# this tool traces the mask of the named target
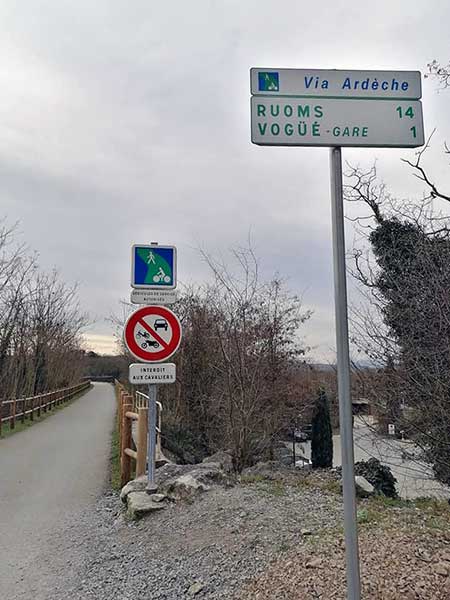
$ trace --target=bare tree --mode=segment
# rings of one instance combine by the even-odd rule
[[[186,461],[198,460],[217,449],[231,449],[236,470],[240,470],[265,453],[269,456],[277,433],[291,424],[300,413],[303,401],[313,400],[297,384],[304,372],[301,368],[300,357],[307,351],[299,336],[299,329],[302,323],[310,317],[310,312],[302,309],[301,300],[287,291],[284,283],[278,275],[266,282],[261,277],[258,261],[251,248],[232,250],[227,260],[219,260],[205,252],[201,253],[212,273],[213,281],[207,285],[185,288],[174,308],[183,325],[183,341],[174,359],[177,365],[177,383],[173,386],[161,386],[160,396],[164,405],[163,437],[167,448]],[[117,320],[121,329],[130,307],[124,305],[124,315]]]
[[[450,401],[450,238],[450,222],[447,216],[434,210],[432,202],[436,197],[448,202],[449,197],[434,184],[422,164],[423,154],[422,150],[415,161],[406,161],[429,190],[419,202],[401,203],[390,197],[383,185],[378,182],[375,167],[365,172],[358,169],[350,169],[346,194],[349,201],[362,201],[370,208],[372,221],[359,221],[360,229],[370,244],[370,251],[358,249],[354,252],[354,276],[362,284],[365,301],[365,309],[353,312],[354,341],[379,367],[377,377],[373,379],[372,395],[385,425],[388,420],[407,433],[423,448],[425,455],[433,464],[436,475],[445,482],[450,482],[450,420],[447,415]]]
[[[4,223],[0,230],[0,382],[2,389],[2,397],[19,397],[23,395],[30,395],[70,384],[78,380],[81,374],[81,341],[79,336],[81,328],[85,323],[85,316],[81,314],[76,295],[76,288],[68,286],[61,281],[57,273],[45,274],[39,270],[35,256],[23,245],[16,243],[16,232],[14,227],[9,228]]]

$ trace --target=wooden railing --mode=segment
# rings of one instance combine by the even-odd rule
[[[138,391],[131,393],[119,382],[116,379],[115,383],[118,405],[117,413],[119,437],[121,484],[123,486],[131,480],[132,466],[131,460],[136,461],[136,478],[146,473],[147,459],[148,415],[148,396]],[[161,419],[162,407],[161,403],[157,402],[158,414],[157,420],[158,424],[156,428],[156,456],[157,460],[161,455]],[[137,421],[137,433],[135,445],[133,444],[132,429],[132,425],[133,421]],[[134,445],[136,449],[131,448]]]
[[[90,381],[85,381],[76,385],[41,394],[35,396],[2,401],[0,407],[0,436],[2,433],[2,427],[3,423],[9,423],[10,429],[14,429],[17,421],[24,423],[27,418],[32,422],[35,417],[39,418],[42,414],[69,400],[79,393],[90,387]]]
[[[118,406],[117,414],[118,420],[120,461],[121,486],[124,486],[131,478],[132,467],[131,460],[136,460],[136,478],[145,474],[147,457],[148,409],[144,407],[137,409],[138,413],[133,411],[133,398],[121,384],[116,382]],[[137,419],[137,435],[136,450],[132,449],[133,444],[132,433],[132,422]]]

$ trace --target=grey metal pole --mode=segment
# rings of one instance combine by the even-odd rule
[[[345,540],[347,575],[347,600],[361,600],[356,505],[354,471],[354,460],[350,371],[347,304],[344,218],[343,201],[342,168],[341,147],[330,148],[331,193],[332,199],[332,220],[334,271],[335,309],[338,383],[343,487]]]
[[[157,410],[156,406],[157,394],[157,384],[150,384],[148,387],[148,450],[147,454],[148,458],[148,481],[146,489],[147,493],[151,494],[157,492],[157,486],[155,482],[155,463],[156,441],[156,422]]]

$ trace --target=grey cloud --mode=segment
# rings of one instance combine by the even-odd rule
[[[295,291],[305,292],[305,302],[317,311],[307,334],[326,351],[333,346],[330,211],[327,150],[323,149],[256,148],[249,143],[249,68],[256,65],[331,68],[423,69],[430,57],[447,58],[447,41],[440,24],[448,21],[450,7],[435,8],[416,2],[328,2],[319,9],[291,0],[280,3],[267,0],[177,2],[157,4],[140,0],[130,3],[43,0],[24,6],[10,0],[0,6],[0,48],[2,52],[0,115],[0,140],[1,212],[20,220],[24,238],[39,251],[44,267],[58,266],[68,280],[80,280],[83,305],[100,320],[93,331],[104,336],[111,330],[103,320],[129,290],[129,255],[131,243],[155,240],[179,245],[181,280],[199,281],[209,276],[194,247],[201,245],[214,251],[245,242],[249,229],[267,275],[279,269]],[[380,171],[395,190],[405,190],[406,195],[421,191],[400,161],[403,151],[345,150],[346,159],[370,165],[378,155]],[[432,82],[425,82],[425,122],[448,129],[447,100],[435,94]],[[444,174],[437,145],[429,156]],[[346,207],[350,214],[356,214],[360,207]],[[352,228],[348,225],[349,246],[352,240]]]

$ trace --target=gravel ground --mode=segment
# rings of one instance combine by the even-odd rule
[[[240,590],[245,581],[265,571],[269,562],[288,548],[303,546],[311,532],[316,532],[325,527],[334,527],[341,516],[340,499],[317,489],[296,486],[284,488],[274,481],[225,489],[219,488],[205,494],[193,504],[178,503],[137,523],[128,523],[121,515],[117,516],[117,496],[106,495],[99,501],[97,512],[80,527],[87,532],[78,551],[86,556],[78,575],[67,589],[64,597],[76,600],[96,599],[139,600],[147,599],[176,600],[187,597],[218,599],[233,598]]]
[[[405,528],[395,531],[391,528],[363,529],[359,537],[361,562],[362,596],[365,600],[448,600],[450,596],[450,543],[448,535],[427,532],[409,531]],[[344,547],[343,540],[331,539],[316,546],[292,551],[272,564],[267,571],[244,588],[239,596],[241,600],[301,600],[307,599],[346,600]]]
[[[100,497],[93,508],[70,516],[64,529],[54,535],[52,548],[41,555],[35,568],[42,569],[42,576],[29,587],[29,594],[11,598],[50,600],[181,600],[185,598],[241,600],[345,600],[344,549],[342,539],[342,498],[329,490],[336,485],[335,479],[316,474],[302,481],[283,476],[283,480],[260,481],[256,475],[250,482],[227,489],[217,487],[199,497],[194,503],[179,502],[138,522],[131,522],[126,519],[117,493],[108,492]],[[447,600],[450,596],[450,508],[445,504],[424,504],[420,510],[413,506],[387,506],[370,500],[359,503],[361,523],[360,536],[364,598],[368,600]]]

